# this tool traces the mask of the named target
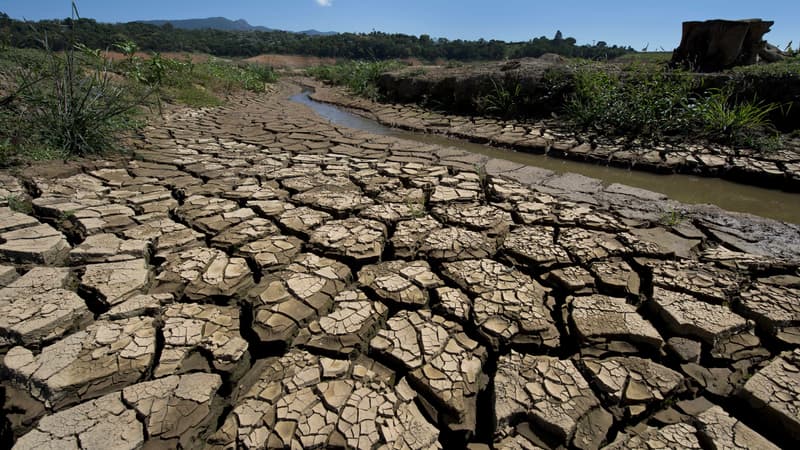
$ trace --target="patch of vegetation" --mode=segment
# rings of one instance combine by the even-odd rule
[[[659,219],[659,223],[664,226],[671,227],[676,226],[687,220],[687,218],[684,212],[679,210],[673,209],[667,210],[669,211],[664,211]]]
[[[84,156],[118,150],[121,135],[142,126],[145,111],[157,107],[160,113],[163,101],[178,103],[193,107],[214,106],[222,103],[221,97],[240,90],[263,92],[267,84],[276,81],[277,73],[269,66],[239,63],[213,58],[201,63],[195,63],[189,58],[182,60],[165,57],[157,51],[145,57],[140,56],[138,45],[131,41],[118,42],[114,47],[125,55],[121,61],[107,59],[101,50],[87,46],[77,40],[79,27],[87,23],[80,19],[73,1],[73,20],[66,23],[70,26],[54,35],[42,32],[38,50],[1,46],[0,51],[0,168],[26,161]],[[63,51],[56,51],[53,41],[69,43]]]
[[[672,57],[672,52],[648,52],[644,51],[642,52],[636,52],[623,55],[611,60],[611,62],[618,63],[624,63],[628,64],[633,63],[642,63],[665,64],[669,63]]]
[[[156,51],[146,58],[137,56],[138,46],[129,40],[115,45],[126,57],[123,61],[117,64],[117,70],[128,78],[153,89],[158,100],[164,99],[195,107],[220,105],[222,101],[212,93],[226,95],[239,90],[246,90],[254,92],[263,92],[267,84],[277,81],[278,76],[272,67],[258,64],[238,63],[216,58],[212,58],[200,63],[194,63],[190,56],[183,60],[164,57]]]
[[[710,89],[691,106],[692,114],[697,126],[701,128],[710,139],[742,146],[749,146],[765,150],[771,150],[780,145],[780,137],[768,117],[772,112],[781,108],[779,104],[762,102],[755,100],[738,101],[735,97],[732,87]]]
[[[568,117],[580,126],[591,128],[604,134],[617,135],[628,135],[652,139],[656,139],[685,130],[689,120],[686,102],[695,86],[690,76],[682,72],[667,71],[657,67],[639,64],[628,66],[627,70],[616,72],[593,65],[588,65],[578,68],[574,75],[574,90],[567,100],[565,110]]]
[[[315,67],[307,70],[309,75],[332,84],[346,87],[351,93],[374,100],[380,97],[377,85],[377,81],[382,74],[404,67],[405,65],[398,61],[351,61],[349,62]]]
[[[10,209],[17,212],[25,214],[33,214],[33,205],[29,199],[21,198],[15,195],[11,195],[6,197],[6,201]]]
[[[193,84],[188,86],[184,86],[176,88],[171,91],[171,98],[178,103],[195,108],[221,106],[224,102],[218,97],[200,85]]]
[[[565,108],[566,117],[579,126],[607,136],[626,136],[630,138],[656,141],[676,137],[701,136],[715,142],[738,147],[744,146],[762,151],[770,151],[780,146],[780,136],[770,120],[770,114],[783,109],[781,105],[752,99],[743,99],[736,95],[732,83],[720,88],[704,88],[698,78],[679,70],[671,70],[658,65],[634,64],[615,70],[593,64],[587,64],[575,69],[573,91],[568,95]]]
[[[746,66],[742,66],[736,67],[731,70],[734,74],[746,76],[775,76],[779,77],[786,76],[800,76],[800,53],[794,52],[794,55],[779,61],[767,64],[757,64]]]
[[[60,29],[78,24],[77,40],[92,48],[110,48],[122,38],[137,42],[142,50],[163,52],[174,51],[206,53],[221,57],[250,57],[262,54],[302,55],[360,60],[384,60],[402,58],[417,58],[430,61],[437,59],[466,61],[487,60],[500,60],[506,58],[537,57],[548,52],[566,56],[599,59],[613,58],[634,51],[629,47],[625,48],[599,41],[593,45],[577,45],[575,38],[561,36],[560,31],[552,38],[543,36],[523,42],[506,42],[498,40],[452,40],[424,35],[418,36],[377,32],[365,33],[342,33],[326,36],[315,36],[283,31],[251,31],[243,32],[208,29],[185,30],[174,27],[170,24],[159,26],[136,22],[113,24],[101,23],[85,18],[59,20],[46,20],[35,23],[37,28],[56,37]],[[12,19],[0,12],[0,28],[8,31],[10,47],[36,47],[37,34],[32,32],[27,23]],[[70,47],[64,38],[53,41],[54,49],[59,51]]]
[[[14,78],[16,88],[2,99],[0,111],[0,136],[17,153],[34,160],[39,155],[58,155],[65,154],[81,156],[105,151],[116,148],[119,132],[131,128],[133,112],[146,101],[152,91],[145,89],[131,89],[124,84],[115,82],[111,62],[99,57],[99,52],[92,51],[74,40],[74,30],[67,30],[66,36],[71,45],[62,53],[53,51],[45,34],[41,42],[43,49],[41,56],[27,61],[27,65],[18,66],[3,78]],[[77,9],[73,1],[73,16],[77,18]]]
[[[524,101],[521,94],[522,87],[519,81],[511,81],[507,80],[499,81],[491,79],[492,88],[486,95],[478,97],[475,101],[477,110],[485,114],[494,115],[502,117],[508,117],[513,115],[517,112],[518,108]]]

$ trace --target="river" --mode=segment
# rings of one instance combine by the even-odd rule
[[[800,195],[782,191],[741,184],[717,178],[703,177],[679,174],[658,174],[550,157],[546,155],[519,152],[447,137],[392,128],[333,106],[312,100],[306,91],[292,96],[291,100],[309,106],[318,114],[334,124],[377,134],[447,147],[454,147],[471,152],[563,173],[571,172],[602,180],[606,184],[619,183],[665,194],[673,200],[691,204],[709,203],[731,211],[744,212],[800,225]]]

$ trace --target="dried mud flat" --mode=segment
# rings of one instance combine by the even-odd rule
[[[31,195],[34,208],[28,215],[0,205],[0,359],[4,394],[3,443],[18,448],[476,448],[787,448],[800,439],[800,241],[797,227],[708,207],[688,207],[648,192],[571,175],[557,176],[501,160],[334,127],[286,98],[300,88],[285,82],[271,95],[241,98],[224,108],[174,113],[146,130],[131,161],[87,162],[80,174],[58,179],[0,177],[0,198]],[[687,212],[680,220],[659,226],[658,217],[679,207]]]

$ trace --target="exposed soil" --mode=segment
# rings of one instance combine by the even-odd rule
[[[649,192],[620,185],[603,187],[585,176],[550,174],[503,160],[356,131],[325,122],[309,109],[287,99],[301,87],[284,80],[270,95],[241,95],[219,108],[175,110],[145,129],[130,160],[79,162],[80,174],[53,178],[54,173],[0,174],[0,199],[30,195],[34,211],[24,214],[0,205],[0,342],[3,394],[0,441],[20,449],[51,447],[120,448],[456,448],[634,448],[638,446],[696,448],[792,446],[800,437],[800,265],[800,227],[708,207],[687,207]],[[686,209],[686,216],[658,224],[657,216],[675,207]]]

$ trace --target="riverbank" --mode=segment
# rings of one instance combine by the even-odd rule
[[[724,446],[744,435],[752,447],[788,446],[799,437],[797,391],[800,279],[800,227],[707,206],[687,206],[650,192],[621,185],[603,186],[585,176],[561,175],[464,151],[362,132],[329,123],[288,98],[302,88],[282,80],[272,94],[242,94],[221,107],[176,111],[144,128],[131,160],[83,162],[76,173],[58,179],[29,172],[26,179],[3,173],[0,186],[17,200],[29,195],[31,209],[0,207],[0,324],[6,444],[32,449],[44,442],[118,443],[127,446],[283,448],[287,446],[372,447],[384,444],[413,448],[571,446],[591,449],[638,440]]]
[[[311,80],[304,81],[315,88],[314,100],[342,106],[361,113],[385,125],[419,132],[445,135],[474,142],[556,157],[658,173],[677,173],[722,178],[742,183],[796,192],[800,191],[800,139],[787,137],[780,149],[768,152],[738,149],[716,144],[699,143],[644,145],[622,139],[611,139],[578,132],[557,120],[503,120],[489,117],[456,115],[438,112],[420,106],[412,102],[445,94],[437,86],[435,76],[430,72],[423,76],[435,79],[421,88],[412,75],[401,73],[383,76],[380,89],[409,90],[420,93],[417,97],[409,97],[406,101],[412,103],[381,103],[348,95],[340,89]],[[443,73],[440,82],[453,85],[454,81]]]
[[[614,184],[621,184],[649,191],[654,195],[660,194],[686,204],[711,204],[726,210],[750,214],[800,225],[800,195],[782,191],[737,183],[723,179],[680,174],[658,174],[554,157],[476,143],[439,134],[421,133],[383,125],[365,115],[334,105],[313,100],[309,97],[312,90],[305,87],[304,92],[291,96],[290,99],[310,107],[320,116],[335,124],[375,134],[413,141],[426,147],[431,145],[450,148],[458,152],[464,151],[484,156],[490,159],[500,159],[541,169],[543,174],[558,175],[568,173],[579,174],[599,181],[605,187]]]

